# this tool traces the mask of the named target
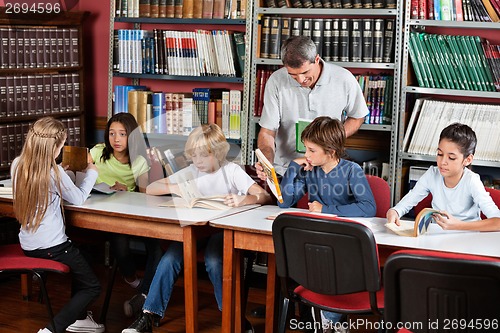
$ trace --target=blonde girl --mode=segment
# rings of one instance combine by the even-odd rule
[[[60,153],[67,136],[66,129],[60,121],[50,117],[44,117],[35,122],[29,131],[20,156],[13,161],[11,169],[14,191],[14,210],[16,217],[21,225],[19,236],[21,247],[27,256],[54,260],[65,264],[70,267],[72,275],[72,296],[70,300],[54,318],[55,328],[50,325],[38,331],[43,333],[54,332],[75,332],[85,330],[85,332],[104,332],[104,325],[96,323],[86,311],[87,306],[99,296],[101,284],[87,262],[78,250],[67,237],[65,230],[62,201],[65,200],[72,204],[81,205],[87,198],[97,177],[97,171],[95,166],[89,162],[83,183],[78,187],[71,180],[62,167],[56,164],[56,158]]]

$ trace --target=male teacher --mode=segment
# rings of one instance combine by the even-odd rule
[[[328,116],[343,120],[347,138],[355,133],[364,121],[368,111],[364,97],[360,87],[352,73],[342,67],[324,62],[317,52],[316,45],[309,37],[301,36],[292,36],[284,42],[281,49],[281,57],[284,67],[274,72],[265,85],[263,112],[259,123],[261,127],[258,136],[258,147],[270,161],[274,163],[277,173],[283,175],[290,161],[302,155],[296,152],[295,125],[299,118],[312,120],[319,116]],[[257,173],[261,179],[265,179],[265,175],[260,165],[256,163]]]

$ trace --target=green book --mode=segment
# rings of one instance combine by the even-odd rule
[[[473,90],[478,91],[483,91],[484,89],[481,83],[481,79],[478,74],[474,63],[473,58],[470,52],[469,46],[466,40],[465,36],[456,36],[457,44],[461,53],[465,59],[465,63],[471,77],[473,85]]]
[[[415,36],[415,40],[417,48],[418,48],[422,65],[427,77],[428,83],[427,87],[434,88],[438,88],[438,86],[435,82],[434,78],[435,76],[429,64],[428,54],[427,53],[424,49],[424,47],[422,39],[422,34],[418,32]]]
[[[463,72],[462,66],[459,66],[456,61],[452,47],[447,41],[446,38],[448,36],[440,35],[436,35],[436,42],[440,47],[443,53],[444,59],[454,76],[455,83],[456,89],[469,90],[469,85],[466,77]]]
[[[299,118],[295,125],[296,131],[296,151],[301,153],[305,153],[306,149],[302,141],[301,140],[301,135],[306,126],[310,123],[311,123],[311,120],[307,119]]]
[[[469,36],[471,44],[475,46],[475,52],[476,56],[479,60],[479,63],[484,76],[487,91],[496,91],[494,85],[494,81],[492,73],[490,67],[487,62],[481,43],[481,37],[477,36]]]
[[[445,61],[442,49],[437,42],[437,34],[428,34],[428,41],[429,43],[435,58],[438,64],[437,69],[440,72],[442,80],[442,85],[448,89],[456,89],[455,83],[456,79],[450,65]]]
[[[466,90],[473,90],[472,78],[471,77],[465,66],[465,60],[461,54],[455,39],[453,35],[446,35],[442,36],[445,40],[447,44],[451,51],[451,61],[454,62],[457,67],[462,78],[461,82],[463,82]]]
[[[409,48],[411,60],[417,76],[417,81],[418,79],[420,87],[431,87],[429,83],[429,77],[430,73],[427,72],[423,63],[422,55],[418,46],[419,44],[417,33],[410,32]],[[419,75],[422,78],[419,80]]]
[[[426,56],[429,61],[429,66],[437,89],[438,88],[444,88],[448,89],[450,88],[447,77],[444,72],[444,66],[441,62],[438,56],[437,51],[433,46],[431,40],[431,34],[421,34],[421,39],[424,50]]]
[[[421,65],[418,62],[418,57],[415,50],[411,40],[409,42],[409,46],[408,48],[410,57],[418,84],[418,86],[423,87],[427,86],[426,85],[426,81],[424,81],[422,71]]]

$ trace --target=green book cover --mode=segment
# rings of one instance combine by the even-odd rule
[[[412,43],[410,39],[409,43],[409,47],[408,48],[410,57],[418,84],[418,86],[423,87],[427,86],[426,85],[426,81],[424,81],[421,66],[418,62],[416,52]]]
[[[311,120],[299,118],[295,125],[296,131],[296,151],[301,153],[305,153],[306,149],[301,140],[301,135],[306,126],[311,122]]]
[[[433,62],[434,57],[432,57],[425,43],[425,33],[419,33],[417,38],[422,56],[423,56],[423,63],[426,70],[429,74],[428,79],[429,77],[429,83],[431,88],[442,88],[441,83],[439,82],[435,68],[437,66]]]
[[[487,91],[496,91],[495,87],[494,86],[494,81],[492,73],[489,65],[487,62],[485,54],[481,44],[481,37],[477,36],[469,36],[470,40],[473,45],[475,45],[476,53],[476,54],[479,59],[480,64],[485,77],[485,80]]]
[[[437,34],[429,34],[428,37],[428,41],[433,51],[434,57],[438,63],[438,70],[440,71],[444,86],[448,89],[457,89],[456,84],[455,86],[456,78],[454,72],[450,67],[452,67],[445,60],[444,56],[443,51],[437,42]]]
[[[450,88],[447,77],[444,72],[444,67],[437,53],[437,50],[433,46],[431,40],[431,34],[421,34],[421,38],[422,44],[424,48],[424,52],[426,53],[427,59],[429,59],[429,66],[437,89],[438,88],[444,88],[448,89]]]
[[[422,87],[430,87],[428,76],[429,75],[425,69],[423,63],[422,56],[419,49],[418,44],[418,40],[417,33],[412,32],[410,35],[409,45],[410,55],[412,62],[414,68],[417,76],[417,80],[419,80],[419,85]],[[418,79],[420,75],[421,80]]]
[[[488,90],[486,82],[486,78],[480,63],[480,60],[477,53],[473,40],[470,37],[472,36],[462,36],[463,38],[464,43],[468,53],[471,60],[471,63],[474,69],[479,80],[480,86],[480,90],[484,91]]]
[[[454,62],[458,69],[464,85],[466,90],[473,90],[472,78],[471,77],[465,66],[465,61],[457,45],[456,40],[453,35],[446,35],[442,37],[444,38],[451,51],[451,58],[452,62]]]
[[[454,75],[455,85],[457,89],[465,90],[469,90],[469,85],[467,77],[463,72],[462,66],[459,66],[457,63],[452,46],[447,42],[446,37],[448,36],[440,35],[436,35],[436,41],[442,51],[445,61],[448,65],[451,71]]]
[[[473,90],[479,91],[483,91],[484,89],[474,63],[473,64],[473,59],[469,51],[469,47],[464,36],[456,36],[456,41],[459,48],[460,52],[464,57],[465,63],[471,77],[473,84]]]

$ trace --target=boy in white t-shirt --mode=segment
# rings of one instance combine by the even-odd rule
[[[146,190],[146,194],[159,195],[172,193],[180,195],[180,189],[176,180],[186,178],[182,176],[189,172],[201,196],[225,195],[224,203],[229,206],[234,207],[252,204],[264,204],[270,202],[270,195],[261,187],[238,165],[225,159],[230,148],[221,130],[216,124],[206,124],[196,128],[189,136],[185,148],[185,157],[193,162],[189,167],[179,171],[170,177],[159,180],[149,185]],[[159,264],[143,308],[143,312],[129,328],[123,330],[122,333],[151,332],[153,316],[163,317],[169,301],[173,287],[183,267],[183,244],[178,242],[173,242],[163,256]],[[200,248],[205,248],[205,266],[213,286],[217,303],[220,310],[222,309],[222,271],[223,233],[219,232],[212,235],[198,244]]]

